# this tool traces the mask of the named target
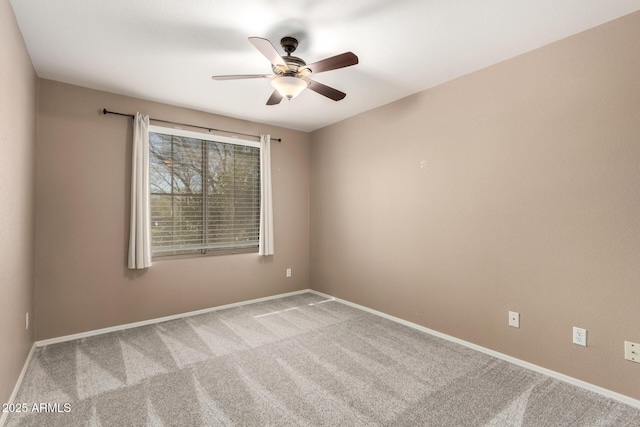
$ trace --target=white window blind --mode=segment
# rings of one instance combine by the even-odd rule
[[[174,129],[151,126],[149,135],[150,149],[151,224],[153,258],[175,255],[219,253],[258,252],[260,217],[260,143]]]

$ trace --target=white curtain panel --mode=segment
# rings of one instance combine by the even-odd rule
[[[131,182],[132,180],[131,195],[130,238],[128,264],[128,269],[144,269],[150,267],[152,263],[151,244],[150,201],[149,160],[149,116],[138,113],[134,116]]]
[[[260,150],[261,192],[260,226],[259,247],[259,254],[263,256],[274,255],[273,209],[272,204],[271,165],[270,146],[270,135],[261,135],[260,142],[261,150]]]

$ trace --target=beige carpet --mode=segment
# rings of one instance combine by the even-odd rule
[[[208,426],[225,425],[248,426],[421,426],[640,426],[640,410],[497,359],[314,294],[304,294],[44,347],[36,350],[15,403],[25,403],[29,412],[10,414],[7,426]],[[60,412],[32,412],[34,403],[58,403]],[[64,412],[66,403],[70,404],[70,412]]]

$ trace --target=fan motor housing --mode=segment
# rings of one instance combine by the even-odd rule
[[[272,65],[272,70],[276,75],[293,74],[297,73],[299,69],[300,69],[306,66],[306,62],[300,58],[294,56],[288,55],[283,57],[284,61],[288,64],[289,70],[286,72],[276,66]]]
[[[281,45],[286,54],[282,59],[286,62],[289,69],[286,71],[283,70],[274,65],[272,67],[273,72],[277,75],[293,75],[297,74],[300,69],[306,66],[306,62],[300,58],[295,56],[290,55],[296,50],[298,45],[298,41],[295,37],[286,36],[281,39],[280,42]]]

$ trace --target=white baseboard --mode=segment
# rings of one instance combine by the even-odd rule
[[[28,355],[19,378],[9,399],[6,403],[13,403],[24,378],[25,374],[36,348],[48,345],[99,335],[111,332],[133,328],[172,320],[201,314],[256,303],[311,292],[310,288],[302,290],[265,297],[199,310],[137,322],[131,323],[74,334],[34,342]],[[0,413],[0,427],[4,426],[8,417],[9,413]]]
[[[21,385],[33,355],[35,351],[36,347],[35,342],[31,347],[27,357],[12,393],[6,403],[10,404],[14,402],[19,389]],[[3,427],[5,424],[9,414],[8,412],[0,413],[0,427]]]
[[[36,341],[35,344],[38,347],[94,336],[127,329],[154,324],[191,316],[202,314],[245,305],[296,295],[310,292],[309,288],[304,290],[296,291],[265,297],[229,304],[189,312],[152,319],[110,327],[69,335],[48,339]]]
[[[13,401],[21,383],[35,348],[52,344],[133,328],[206,313],[300,294],[307,293],[312,293],[376,315],[412,328],[462,345],[516,365],[531,370],[596,393],[640,409],[640,401],[630,397],[566,375],[478,345],[425,327],[379,311],[311,289],[302,290],[286,293],[235,303],[179,314],[106,328],[44,340],[36,341],[31,350],[13,393],[9,402]],[[0,427],[4,425],[7,414],[2,414],[0,421]]]
[[[513,364],[548,376],[596,393],[634,407],[640,408],[640,400],[635,399],[630,397],[595,385],[522,360],[460,339],[425,327],[387,314],[373,309],[314,290],[308,290],[312,293],[376,315],[412,328],[459,344]]]

